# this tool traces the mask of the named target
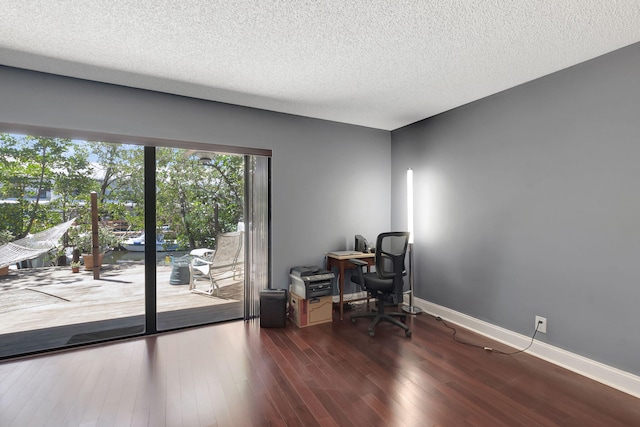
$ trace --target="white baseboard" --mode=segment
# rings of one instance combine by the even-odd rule
[[[532,355],[631,395],[640,399],[640,377],[635,375],[539,341],[534,340],[533,344],[526,352]],[[448,322],[455,324],[515,348],[526,348],[531,341],[531,337],[522,335],[436,304],[414,297],[414,305],[423,309],[426,313],[440,317]]]

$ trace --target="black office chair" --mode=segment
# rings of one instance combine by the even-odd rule
[[[377,300],[377,311],[368,313],[355,313],[351,315],[352,324],[356,322],[356,318],[363,317],[374,318],[369,325],[368,330],[371,337],[375,335],[374,327],[381,321],[386,321],[403,328],[407,337],[411,336],[411,331],[407,325],[403,323],[406,319],[406,314],[399,312],[385,312],[385,304],[389,303],[397,306],[402,302],[404,281],[403,276],[407,275],[404,266],[405,255],[407,250],[409,236],[409,232],[389,232],[380,234],[377,238],[375,250],[375,272],[369,273],[363,273],[362,266],[367,266],[366,262],[356,259],[348,260],[358,266],[358,275],[351,275],[351,281],[358,284],[366,291]]]

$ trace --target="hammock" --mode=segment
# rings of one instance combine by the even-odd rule
[[[22,261],[36,258],[40,255],[50,251],[58,246],[58,242],[75,220],[75,218],[71,220],[35,234],[19,239],[7,244],[0,246],[0,268],[8,266]]]

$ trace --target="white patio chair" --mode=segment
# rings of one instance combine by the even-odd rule
[[[200,257],[194,256],[189,265],[190,275],[189,288],[191,292],[212,295],[219,296],[219,292],[220,286],[218,282],[225,273],[232,272],[234,279],[243,260],[239,260],[239,257],[242,252],[243,240],[243,232],[232,232],[218,235],[216,239],[216,248],[212,255]],[[197,288],[197,281],[206,281],[209,285],[208,290],[202,290]]]

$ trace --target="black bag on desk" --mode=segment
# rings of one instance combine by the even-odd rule
[[[264,290],[260,292],[260,327],[267,328],[280,328],[286,326],[286,315],[287,293],[286,289],[272,289],[268,290]]]

